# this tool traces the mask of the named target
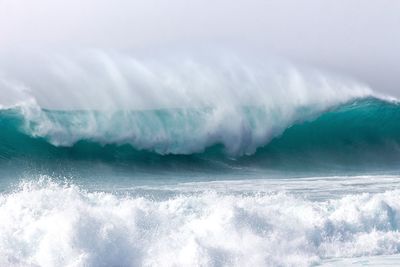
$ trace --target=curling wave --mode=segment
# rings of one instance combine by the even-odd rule
[[[176,55],[149,57],[136,57],[126,54],[93,50],[80,53],[11,56],[0,63],[0,88],[2,95],[0,102],[0,158],[5,160],[14,159],[27,159],[31,161],[67,159],[101,160],[127,163],[131,165],[173,163],[183,167],[187,163],[203,163],[207,166],[216,163],[264,167],[305,165],[319,163],[337,163],[341,165],[350,165],[355,162],[384,163],[394,165],[399,158],[397,121],[399,116],[399,109],[397,103],[385,101],[367,86],[351,80],[306,68],[299,69],[291,64],[247,56],[243,57],[226,53],[218,53],[214,56]]]
[[[331,108],[321,113],[314,111],[311,107],[299,109],[290,121],[284,120],[277,114],[269,113],[265,109],[256,107],[244,107],[235,111],[235,116],[225,120],[223,125],[211,126],[216,115],[213,108],[194,109],[178,109],[135,111],[120,111],[109,113],[101,111],[53,111],[39,109],[28,113],[20,108],[4,110],[0,111],[0,121],[2,125],[0,136],[0,157],[4,159],[20,158],[45,159],[53,158],[76,159],[97,159],[111,161],[125,161],[144,165],[146,160],[151,161],[182,161],[194,159],[216,159],[236,164],[248,164],[258,166],[273,166],[285,164],[328,163],[350,164],[357,162],[396,164],[400,158],[400,127],[397,122],[400,118],[400,106],[396,103],[373,98],[363,98],[354,100]]]

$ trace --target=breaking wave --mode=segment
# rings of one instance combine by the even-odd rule
[[[3,160],[20,158],[39,159],[89,159],[129,162],[133,164],[143,164],[147,161],[184,161],[213,159],[238,164],[261,166],[274,166],[286,164],[327,163],[349,164],[367,161],[369,165],[382,163],[395,165],[400,158],[400,127],[397,122],[400,118],[400,108],[398,104],[374,98],[361,98],[336,106],[322,112],[315,112],[312,107],[299,109],[291,121],[286,121],[277,114],[271,113],[260,107],[244,107],[235,110],[235,116],[219,122],[217,126],[213,124],[217,112],[212,108],[202,108],[135,111],[118,111],[110,113],[103,111],[56,111],[37,109],[28,113],[22,108],[9,109],[0,111],[0,121],[2,125],[0,136],[0,156]]]

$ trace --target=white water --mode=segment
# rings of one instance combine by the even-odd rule
[[[391,254],[400,252],[399,216],[400,208],[400,193],[394,177],[382,177],[389,185],[371,193],[350,193],[336,194],[332,189],[330,197],[309,198],[308,196],[318,196],[318,191],[311,190],[307,193],[296,194],[296,188],[304,188],[312,184],[320,184],[319,180],[297,180],[285,189],[278,189],[288,183],[284,181],[276,186],[262,187],[257,190],[245,190],[240,193],[240,187],[231,184],[223,190],[214,190],[212,184],[194,192],[176,191],[174,196],[159,198],[157,194],[131,195],[124,196],[116,193],[87,192],[76,186],[59,184],[46,179],[21,183],[15,191],[1,195],[0,203],[0,266],[307,266],[340,258]],[[360,183],[377,183],[381,177],[354,177],[354,188],[361,188]],[[347,188],[337,178],[332,180],[333,188]],[[346,177],[342,179],[352,185],[352,177]],[[257,181],[247,182],[253,184],[253,188],[258,188]],[[192,184],[187,187],[196,191],[196,187]],[[322,196],[327,196],[322,189]]]

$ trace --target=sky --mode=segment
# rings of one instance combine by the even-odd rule
[[[400,97],[400,1],[396,0],[290,0],[269,1],[265,0],[153,0],[140,1],[116,0],[37,0],[33,1],[21,0],[0,0],[0,53],[29,49],[44,51],[49,49],[74,48],[89,48],[110,49],[124,51],[136,51],[175,47],[202,47],[215,46],[233,49],[251,50],[256,53],[277,56],[293,61],[349,76],[366,83],[376,90]]]

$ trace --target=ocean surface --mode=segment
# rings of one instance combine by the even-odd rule
[[[339,77],[281,62],[272,63],[264,59],[221,54],[214,56],[189,55],[181,57],[174,55],[136,58],[126,54],[95,50],[66,54],[31,55],[22,53],[5,57],[0,64],[0,266],[262,266],[373,265],[394,264],[400,251],[399,216],[400,105],[398,101],[378,94],[367,86]]]
[[[220,121],[214,121],[219,111],[215,107],[132,110],[60,110],[21,106],[5,107],[0,110],[0,266],[373,266],[397,266],[400,258],[400,106],[397,102],[370,96],[353,98],[316,109],[312,106],[299,105],[287,116],[282,117],[282,112],[255,105],[241,106]]]

